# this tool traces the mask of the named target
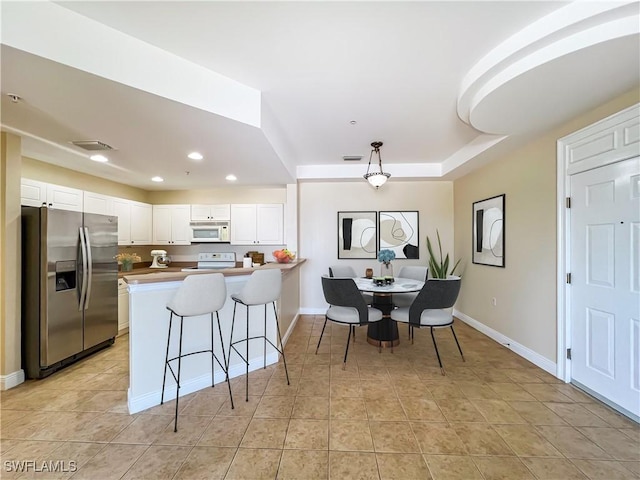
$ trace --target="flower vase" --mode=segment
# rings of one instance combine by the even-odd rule
[[[383,277],[393,277],[393,267],[391,263],[390,262],[384,263],[386,262],[382,262],[381,265],[380,276]]]
[[[122,262],[122,266],[121,270],[124,271],[132,271],[133,267],[133,262],[131,261],[123,260]]]

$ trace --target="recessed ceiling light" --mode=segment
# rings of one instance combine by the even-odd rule
[[[349,123],[352,125],[356,125],[357,123],[357,121],[355,120],[351,120]]]
[[[162,182],[165,180],[161,177],[159,176],[155,176],[150,179],[154,182]]]
[[[236,181],[237,179],[236,175],[230,174],[225,177],[225,179],[228,181]]]
[[[188,154],[188,158],[189,158],[193,160],[201,160],[203,159],[203,155],[198,152],[190,152],[192,153]]]
[[[91,155],[89,158],[94,161],[104,163],[104,162],[108,162],[108,158],[103,155],[97,154],[95,155]]]

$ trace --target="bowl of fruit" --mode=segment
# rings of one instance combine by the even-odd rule
[[[295,253],[294,253],[289,250],[285,248],[280,250],[273,251],[273,256],[275,260],[279,263],[288,263],[295,259]]]

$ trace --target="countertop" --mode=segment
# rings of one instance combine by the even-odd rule
[[[232,276],[249,275],[254,271],[260,269],[272,269],[276,268],[282,270],[283,272],[297,268],[307,260],[305,259],[298,259],[288,263],[279,263],[273,262],[264,264],[258,267],[246,268],[241,267],[224,269],[217,271],[205,270],[184,272],[182,269],[189,266],[195,266],[195,264],[188,265],[172,266],[162,269],[140,268],[135,269],[129,272],[119,272],[119,278],[123,278],[128,284],[141,284],[177,281],[183,280],[187,275],[210,273],[221,273],[225,276]]]

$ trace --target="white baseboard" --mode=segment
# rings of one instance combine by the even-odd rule
[[[327,312],[327,307],[323,308],[300,308],[299,312],[301,316],[302,315],[323,315]]]
[[[282,338],[282,342],[283,346],[287,343],[288,339],[293,331],[299,318],[300,314],[298,313],[297,313],[290,324],[287,330]]]
[[[532,350],[489,327],[454,308],[454,316],[485,335],[504,346],[554,376],[557,374],[556,367],[556,363],[552,361]]]
[[[24,370],[20,370],[6,375],[0,375],[0,391],[8,390],[9,389],[15,387],[20,384],[24,383],[25,377]]]
[[[162,392],[161,388],[155,391],[133,398],[132,399],[130,389],[128,391],[128,406],[130,414],[137,413],[160,404]],[[190,394],[211,386],[211,375],[210,372],[184,383],[181,382],[180,397]],[[242,364],[238,364],[230,368],[229,373],[230,378],[237,377],[246,373],[246,367]],[[165,387],[165,403],[176,398],[176,385],[173,383]],[[263,367],[263,356],[250,359],[249,372],[259,369]],[[279,354],[276,352],[267,353],[266,365],[270,365],[279,361]],[[223,375],[216,374],[216,385],[226,389],[227,387],[223,385],[225,381]]]

